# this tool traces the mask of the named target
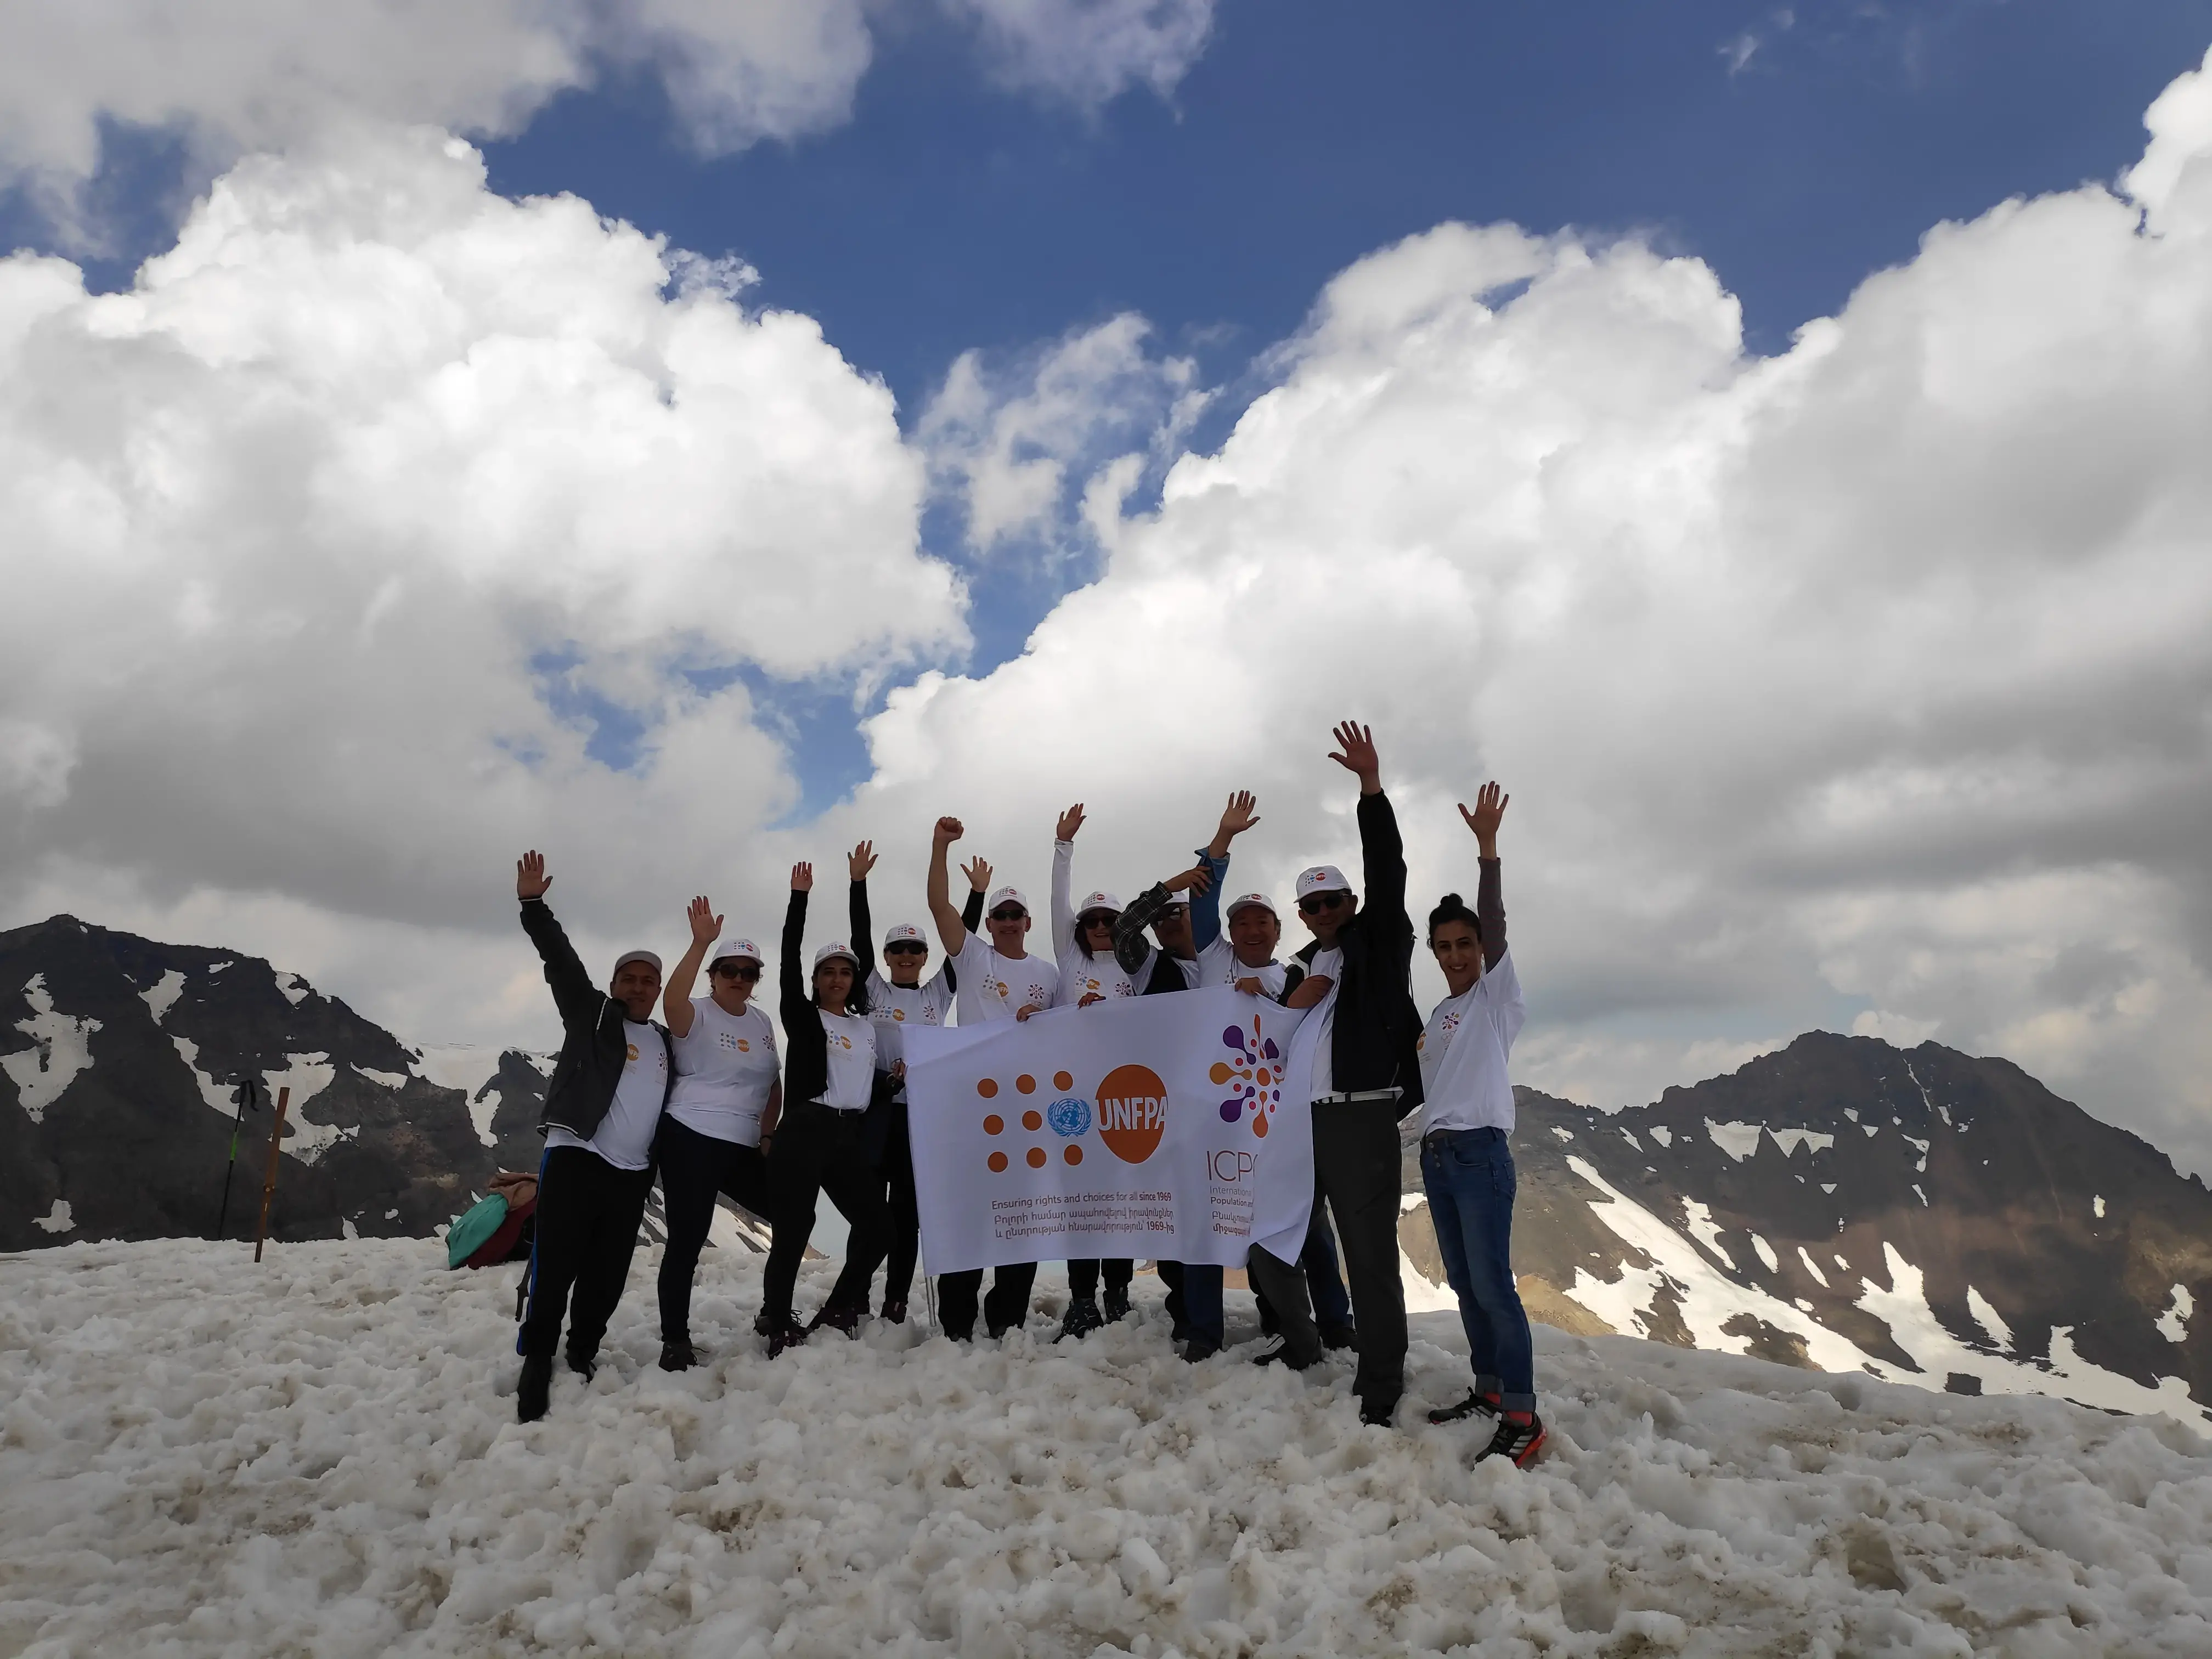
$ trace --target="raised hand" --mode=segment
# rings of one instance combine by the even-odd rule
[[[1231,793],[1219,821],[1218,829],[1222,840],[1231,839],[1256,824],[1260,820],[1255,811],[1256,801],[1251,792],[1240,790]]]
[[[964,832],[964,827],[958,818],[948,816],[937,818],[933,830],[933,842],[939,846],[947,845],[961,838]]]
[[[1059,841],[1073,841],[1085,822],[1085,807],[1079,801],[1060,814],[1057,819],[1056,836]]]
[[[720,937],[725,918],[713,913],[709,900],[704,896],[697,896],[691,901],[687,911],[687,918],[694,944],[702,946],[710,945]]]
[[[994,866],[979,855],[962,868],[972,890],[980,892],[988,890]]]
[[[854,882],[865,881],[878,861],[877,857],[873,853],[872,842],[863,840],[848,856],[849,879]]]
[[[1330,754],[1329,758],[1359,776],[1362,794],[1380,793],[1379,759],[1371,736],[1371,730],[1348,720],[1334,728],[1333,736],[1340,751]]]
[[[813,884],[813,872],[811,862],[803,861],[794,864],[792,870],[790,884],[792,890],[803,892],[810,891]]]
[[[542,854],[531,849],[517,862],[516,889],[519,899],[527,901],[540,899],[550,887],[551,878],[545,874],[545,861]]]
[[[1475,806],[1471,811],[1463,802],[1458,805],[1463,818],[1478,840],[1479,855],[1486,860],[1497,857],[1496,837],[1510,799],[1494,781],[1485,783],[1478,792]]]
[[[1198,865],[1169,878],[1163,884],[1170,892],[1187,892],[1193,897],[1202,896],[1212,884],[1211,874],[1204,865]]]

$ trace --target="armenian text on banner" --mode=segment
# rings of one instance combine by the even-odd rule
[[[1118,1256],[1242,1267],[1254,1243],[1294,1261],[1304,1242],[1315,1183],[1309,1108],[1304,1091],[1282,1086],[1291,1036],[1304,1013],[1224,987],[1054,1010],[1029,1018],[945,1030],[917,1027],[905,1032],[909,1124],[924,1261],[931,1275],[1021,1262]]]

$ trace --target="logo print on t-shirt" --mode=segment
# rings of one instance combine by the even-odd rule
[[[1258,1016],[1252,1019],[1252,1034],[1249,1042],[1240,1024],[1224,1029],[1223,1042],[1231,1054],[1209,1068],[1210,1080],[1226,1088],[1231,1097],[1219,1103],[1218,1112],[1223,1121],[1234,1124],[1249,1109],[1253,1133],[1262,1139],[1268,1133],[1270,1118],[1279,1105],[1283,1058],[1273,1039],[1262,1037]]]
[[[895,1008],[890,1011],[890,1018],[895,1022],[902,1023],[906,1017],[904,1010]]]
[[[740,1052],[750,1052],[750,1043],[748,1039],[740,1037],[735,1040],[735,1046]]]
[[[638,1047],[634,1043],[627,1044],[627,1058],[631,1062],[636,1062],[640,1057]]]

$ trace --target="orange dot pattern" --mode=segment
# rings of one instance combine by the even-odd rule
[[[1025,1073],[1018,1076],[1016,1080],[1015,1086],[1018,1091],[1025,1096],[1035,1092],[1036,1085],[1035,1077]]]
[[[994,1173],[1006,1171],[1009,1161],[1005,1152],[993,1151],[987,1160],[988,1168]]]
[[[999,1085],[995,1079],[986,1078],[977,1083],[977,1091],[980,1096],[987,1099],[995,1097],[999,1091]]]
[[[1042,1129],[1043,1123],[1042,1115],[1038,1112],[1032,1109],[1024,1112],[1022,1119],[1023,1127],[1032,1133]]]
[[[1047,1161],[1047,1154],[1042,1147],[1031,1147],[1028,1152],[1027,1159],[1031,1168],[1042,1168]]]
[[[995,1113],[986,1116],[983,1121],[983,1127],[988,1134],[995,1136],[1002,1133],[1005,1127],[1004,1119]]]
[[[1080,1145],[1070,1143],[1064,1149],[1063,1156],[1066,1163],[1071,1166],[1079,1164],[1083,1160],[1083,1152]]]
[[[1071,1073],[1064,1070],[1055,1073],[1053,1081],[1054,1089],[1065,1094],[1073,1088],[1073,1079]]]

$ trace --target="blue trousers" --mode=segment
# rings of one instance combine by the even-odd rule
[[[1506,1133],[1496,1127],[1440,1133],[1424,1140],[1420,1159],[1424,1184],[1448,1279],[1458,1299],[1478,1392],[1498,1392],[1506,1410],[1534,1411],[1533,1340],[1510,1266],[1510,1230],[1517,1181]]]

